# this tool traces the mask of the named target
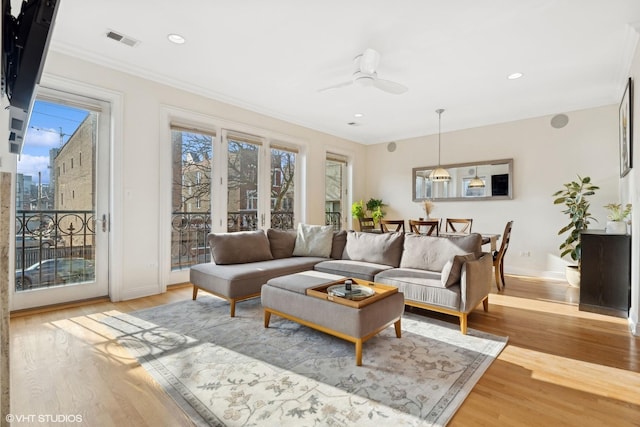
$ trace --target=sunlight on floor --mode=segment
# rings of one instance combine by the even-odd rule
[[[563,357],[510,345],[508,345],[499,356],[499,360],[511,363],[531,371],[531,378],[567,388],[608,398],[613,398],[636,405],[640,405],[640,373],[623,370]]]
[[[628,325],[628,320],[626,319],[589,312],[579,310],[577,305],[570,305],[555,301],[547,300],[533,300],[528,298],[492,293],[489,297],[490,305],[497,305],[507,307],[558,315],[565,315],[580,319],[587,319],[623,325]]]

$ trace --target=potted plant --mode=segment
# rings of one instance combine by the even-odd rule
[[[361,199],[361,201],[357,201],[352,204],[351,209],[352,216],[360,219],[365,217],[365,210],[364,203]]]
[[[597,220],[593,217],[589,211],[590,205],[588,197],[593,195],[600,188],[592,184],[590,177],[581,178],[578,174],[578,181],[574,181],[564,184],[565,188],[554,193],[554,204],[564,204],[567,208],[562,212],[569,216],[569,223],[563,227],[558,231],[558,235],[569,233],[564,241],[559,247],[561,254],[560,256],[570,255],[572,260],[577,262],[577,265],[570,265],[566,267],[567,279],[572,286],[579,286],[579,276],[581,257],[580,233],[588,228],[591,219]]]
[[[608,217],[609,221],[607,223],[606,228],[606,232],[610,234],[626,234],[627,230],[627,222],[624,220],[630,215],[632,206],[631,204],[628,204],[623,208],[621,204],[610,203],[610,204],[604,206],[609,212]]]
[[[380,220],[384,217],[385,213],[382,210],[383,204],[381,199],[376,199],[372,198],[367,201],[366,206],[367,211],[370,212],[375,224],[378,224]]]

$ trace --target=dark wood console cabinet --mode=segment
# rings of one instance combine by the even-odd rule
[[[580,294],[579,310],[627,318],[630,306],[631,279],[631,236],[608,234],[603,230],[587,230],[581,233],[581,250],[582,254],[581,263]]]

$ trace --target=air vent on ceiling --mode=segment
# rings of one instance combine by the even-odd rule
[[[124,44],[131,47],[134,47],[140,43],[139,41],[132,38],[111,30],[109,30],[106,35],[107,38],[111,39]]]

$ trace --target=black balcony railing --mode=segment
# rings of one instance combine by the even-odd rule
[[[339,212],[325,212],[325,225],[332,225],[335,231],[340,231],[342,227],[341,220],[341,213]]]
[[[93,211],[31,210],[17,210],[16,215],[16,249],[15,253],[16,285],[17,290],[94,280],[94,259],[95,219]]]
[[[199,263],[210,262],[211,258],[207,237],[210,231],[211,218],[209,213],[187,212],[173,212],[172,217],[171,252],[171,260],[172,270],[180,270]],[[256,209],[227,212],[227,232],[251,231],[260,228]],[[271,227],[278,229],[294,229],[294,214],[290,211],[272,211],[271,216]],[[326,225],[331,225],[338,231],[341,227],[341,216],[339,212],[326,212]]]

